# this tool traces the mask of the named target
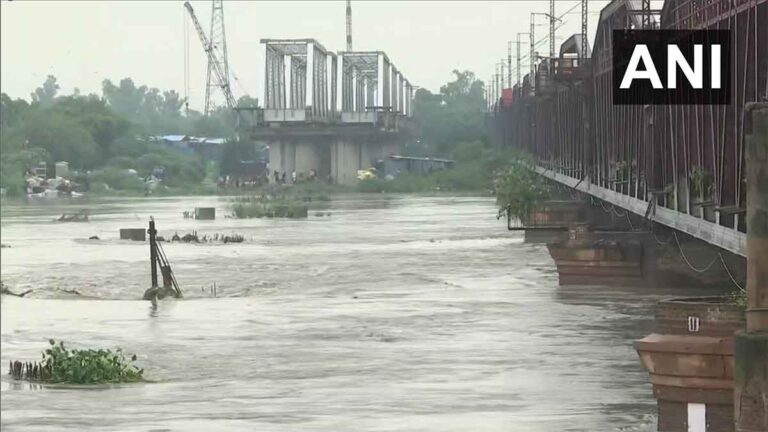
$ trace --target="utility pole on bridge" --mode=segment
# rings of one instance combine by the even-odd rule
[[[587,41],[588,11],[588,0],[581,0],[581,20],[582,18],[581,34],[582,40],[580,58],[585,61],[588,57],[588,51],[587,47],[588,45]]]
[[[508,72],[507,77],[507,84],[508,88],[512,89],[512,78],[511,74],[512,58],[512,41],[508,41],[508,46],[507,67]]]
[[[531,22],[530,25],[529,39],[530,43],[529,62],[530,68],[529,82],[532,89],[535,89],[535,55],[534,46],[535,42],[534,33],[535,35],[534,13],[532,13],[530,19]]]
[[[347,0],[346,5],[346,49],[349,53],[353,50],[352,39],[352,21],[351,4],[351,0]]]
[[[550,30],[549,34],[550,50],[550,57],[552,60],[555,56],[555,20],[557,19],[555,16],[555,0],[550,0],[550,9],[549,16]],[[550,73],[552,70],[550,67]]]
[[[520,36],[531,34],[529,33],[517,32],[516,49],[516,59],[517,83],[521,95],[522,93],[521,69],[521,41]]]
[[[503,89],[504,87],[504,78],[505,62],[503,58],[502,58],[500,62],[500,88]]]

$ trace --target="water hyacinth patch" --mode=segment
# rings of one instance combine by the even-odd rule
[[[13,361],[10,365],[9,373],[14,379],[50,383],[85,384],[126,383],[144,381],[142,369],[133,364],[136,359],[136,355],[132,356],[130,360],[126,359],[121,349],[114,350],[104,349],[95,350],[91,349],[67,349],[62,341],[57,344],[52,338],[49,342],[51,346],[42,353],[42,362],[27,362]]]

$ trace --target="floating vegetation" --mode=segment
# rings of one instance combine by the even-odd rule
[[[89,222],[89,216],[87,210],[81,210],[80,212],[72,214],[63,213],[56,221],[63,222]]]
[[[207,235],[199,236],[195,230],[194,232],[185,234],[181,236],[177,233],[171,238],[171,242],[198,243],[208,243],[221,242],[225,244],[230,243],[240,243],[244,242],[245,238],[242,234],[221,234],[217,233],[213,235]],[[158,238],[158,241],[165,241],[165,239]]]
[[[234,218],[306,218],[308,215],[308,204],[302,200],[287,198],[270,198],[262,196],[263,197],[241,197],[233,199],[233,204],[231,208]]]
[[[19,293],[14,292],[10,290],[10,288],[1,282],[0,283],[0,294],[16,296],[17,297],[22,297],[34,291],[32,289]]]
[[[43,351],[41,362],[30,362],[10,361],[9,373],[14,379],[50,383],[87,384],[121,383],[138,382],[143,381],[143,370],[131,363],[137,359],[135,354],[128,361],[119,348],[114,351],[107,349],[94,350],[90,349],[83,350],[67,349],[61,341],[57,344],[52,338],[49,342],[51,347]]]

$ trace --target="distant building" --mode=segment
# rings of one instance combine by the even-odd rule
[[[69,163],[65,161],[60,161],[55,163],[55,177],[60,177],[65,178],[69,177]]]
[[[220,150],[226,142],[226,138],[204,138],[190,137],[188,145],[193,151],[201,155],[205,160],[216,158]]]
[[[395,177],[401,173],[405,172],[423,175],[436,171],[452,168],[455,164],[454,160],[436,158],[422,157],[411,157],[396,155],[392,155],[387,158],[378,162],[376,168],[384,176],[391,176]]]

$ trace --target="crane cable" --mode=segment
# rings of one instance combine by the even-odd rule
[[[188,23],[186,13],[186,11],[182,10],[183,42],[183,50],[184,64],[183,68],[184,72],[184,94],[185,116],[189,116],[189,45],[189,38]]]

